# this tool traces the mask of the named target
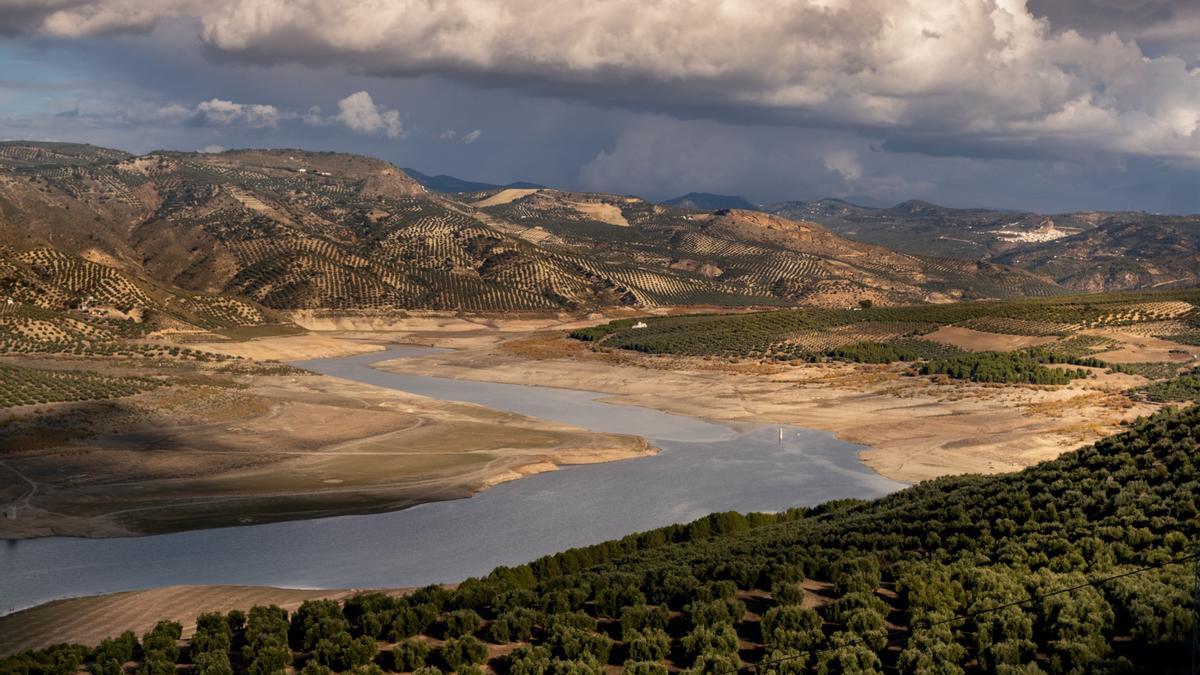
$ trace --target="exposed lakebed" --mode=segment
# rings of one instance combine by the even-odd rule
[[[372,368],[372,364],[403,357],[437,357],[434,349],[396,345],[380,353],[300,362],[295,365],[328,375],[442,399],[468,402],[598,431],[640,435],[663,450],[656,456],[595,465],[574,466],[496,486],[467,499],[430,503],[402,511],[118,539],[50,538],[5,542],[0,553],[0,614],[58,598],[178,584],[229,584],[342,588],[397,587],[458,580],[550,553],[672,523],[685,522],[714,511],[772,511],[848,497],[871,498],[905,487],[870,471],[857,459],[858,446],[838,440],[828,433],[789,427],[769,426],[733,426],[639,407],[604,402],[604,393],[409,375]]]

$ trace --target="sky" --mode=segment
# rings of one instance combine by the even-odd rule
[[[501,183],[524,179],[560,188],[667,198],[692,191],[739,194],[760,203],[833,196],[878,206],[917,198],[944,204],[1042,211],[1123,210],[1200,213],[1200,1],[1177,0],[0,0],[0,138],[87,142],[139,153],[160,149],[209,151],[245,147],[294,147],[364,153],[428,173]]]

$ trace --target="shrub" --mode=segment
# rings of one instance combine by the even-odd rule
[[[797,605],[802,603],[804,599],[804,591],[797,583],[781,582],[773,583],[771,590],[772,598],[781,605]]]
[[[669,619],[669,613],[666,607],[662,605],[651,607],[643,605],[629,606],[622,609],[619,621],[623,640],[628,640],[627,635],[632,635],[650,629],[666,630]]]
[[[447,615],[445,619],[445,632],[447,637],[460,637],[473,634],[478,631],[482,624],[482,619],[478,613],[471,609],[460,609],[452,612]]]
[[[717,626],[702,626],[695,629],[682,639],[682,645],[686,654],[693,659],[699,658],[703,654],[709,653],[720,654],[737,654],[738,648],[738,637],[732,625],[719,625]]]
[[[523,608],[518,608],[503,612],[489,627],[489,632],[492,641],[498,644],[516,641],[524,641],[532,638],[534,627],[541,621],[540,614],[532,610]]]
[[[624,639],[628,652],[628,659],[635,661],[658,661],[667,657],[670,650],[671,644],[670,638],[665,631],[655,628],[651,628],[644,631],[636,633]]]
[[[486,661],[488,654],[488,648],[483,642],[472,636],[468,635],[460,638],[454,638],[447,640],[441,651],[442,658],[451,670],[458,671],[462,665],[481,664]]]
[[[634,661],[627,661],[624,665],[624,675],[667,675],[668,671],[664,664],[656,662]]]
[[[416,670],[425,665],[430,652],[430,645],[422,639],[407,639],[402,641],[394,647],[392,653],[395,670],[404,672]]]
[[[534,646],[522,645],[513,650],[508,656],[509,670],[509,675],[541,675],[549,669],[551,662],[551,655],[548,648],[541,646]]]

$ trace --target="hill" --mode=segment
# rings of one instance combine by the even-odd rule
[[[1128,431],[1015,474],[940,478],[870,502],[850,500],[776,514],[722,514],[555,555],[446,588],[429,587],[403,597],[366,593],[342,601],[308,602],[292,613],[273,608],[199,618],[185,660],[231,672],[267,672],[292,664],[314,673],[373,664],[392,671],[413,671],[427,664],[445,671],[478,672],[474,663],[513,673],[602,673],[606,665],[636,673],[731,673],[747,667],[768,673],[1186,672],[1191,652],[1193,571],[1200,527],[1194,487],[1200,475],[1193,446],[1200,431],[1200,408],[1166,411],[1134,424]],[[167,671],[186,654],[176,649],[180,626],[164,622],[140,639],[131,635],[98,648],[61,646],[8,658],[0,669],[15,673],[71,672],[87,661],[95,672],[133,660]]]
[[[907,254],[848,240],[813,222],[790,220],[753,211],[729,210],[700,213],[648,203],[636,197],[545,191],[508,191],[507,199],[490,198],[476,204],[489,216],[501,216],[508,230],[556,254],[586,255],[591,260],[603,260],[619,275],[620,266],[641,268],[638,276],[619,276],[631,293],[626,298],[629,304],[650,305],[782,305],[803,303],[846,307],[866,298],[886,304],[915,300],[1055,294],[1062,291],[1054,285],[1012,267]]]
[[[995,261],[1018,266],[1043,276],[1049,277],[1070,288],[1087,292],[1147,288],[1185,288],[1200,285],[1200,216],[1154,216],[1143,214],[1119,214],[1106,217],[1090,229],[1048,242],[1034,241],[994,257]]]
[[[766,211],[789,218],[813,220],[848,238],[910,252],[990,261],[1019,267],[1079,292],[1099,292],[1170,287],[1191,287],[1200,284],[1200,255],[1197,248],[1200,216],[1169,216],[1131,212],[1087,212],[1050,215],[989,209],[957,209],[913,200],[887,208],[863,207],[833,198],[809,202],[784,202],[768,206]]]
[[[1166,365],[1174,355],[1182,365],[1193,357],[1185,346],[1200,343],[1200,290],[1102,294],[952,304],[824,309],[819,308],[734,314],[707,314],[615,320],[603,325],[575,330],[572,337],[610,347],[649,353],[752,358],[781,362],[829,359],[873,363],[938,359],[963,353],[952,345],[959,343],[970,351],[1010,351],[996,346],[1008,342],[1046,348],[1047,357],[1062,358],[1054,363],[1071,364],[1075,359],[1116,349],[1118,341],[1107,329],[1119,328],[1148,342],[1152,335],[1164,348],[1154,352],[1156,360]]]
[[[472,311],[560,311],[622,306],[779,306],[803,303],[846,306],[865,298],[881,303],[1059,293],[1057,285],[1008,266],[905,254],[844,239],[816,224],[738,210],[703,213],[650,204],[636,198],[525,188],[462,194],[458,199],[435,193],[387,162],[361,156],[293,150],[239,150],[215,154],[158,152],[138,157],[81,146],[12,143],[1,146],[0,155],[18,158],[0,166],[0,243],[18,251],[44,248],[103,262],[123,273],[193,293],[219,294],[277,309],[419,308]]]
[[[912,200],[886,208],[873,208],[835,199],[822,200],[782,202],[766,207],[768,212],[792,218],[802,218],[816,221],[849,238],[895,248],[906,251],[973,259],[988,258],[1023,241],[1050,241],[1055,237],[1070,236],[1092,225],[1078,218],[1050,219],[1037,214],[988,209],[960,209],[941,206],[918,200]]]
[[[685,195],[663,201],[662,204],[690,210],[711,211],[725,209],[758,210],[760,208],[739,195],[735,196],[706,193],[691,192]]]
[[[505,185],[466,180],[443,174],[432,176],[422,173],[414,169],[405,167],[402,171],[428,189],[439,192],[452,194],[457,193],[472,193],[503,190],[504,189],[538,189],[546,187],[541,185],[524,181],[513,182]]]

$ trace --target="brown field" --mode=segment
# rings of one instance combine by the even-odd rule
[[[206,612],[227,612],[234,609],[248,610],[251,606],[275,604],[291,612],[307,599],[329,598],[340,599],[352,594],[350,590],[301,590],[261,587],[217,585],[213,586],[175,586],[53,601],[0,618],[0,657],[61,642],[75,643],[91,646],[130,629],[140,636],[161,619],[177,621],[184,626],[184,638],[194,632],[196,616]]]
[[[1023,348],[1043,345],[1055,342],[1058,338],[1047,336],[1033,336],[992,333],[956,326],[943,326],[936,331],[922,336],[924,339],[951,345],[960,349],[973,352],[986,351],[1010,351]]]
[[[539,191],[536,189],[511,188],[501,191],[483,200],[474,203],[473,206],[480,208],[485,207],[507,204]]]
[[[1200,358],[1200,347],[1182,344],[1159,338],[1142,335],[1129,331],[1114,329],[1085,331],[1085,333],[1097,335],[1115,340],[1122,344],[1120,348],[1096,354],[1097,358],[1114,363],[1150,363],[1175,362],[1184,365]]]
[[[783,423],[833,432],[843,439],[868,446],[860,455],[869,466],[887,477],[912,482],[955,473],[994,473],[1020,469],[1117,430],[1121,422],[1152,411],[1154,406],[1107,395],[1145,382],[1141,377],[1097,371],[1097,376],[1066,387],[994,386],[906,377],[904,365],[880,366],[832,363],[785,365],[640,355],[630,352],[594,352],[554,332],[521,335],[489,333],[456,336],[458,350],[429,357],[393,360],[380,367],[408,373],[522,384],[539,384],[612,393],[614,402],[646,406],[676,413],[737,422]],[[997,340],[1028,338],[996,335]]]
[[[18,518],[0,520],[0,537],[17,538],[52,535],[107,536],[191,529],[397,509],[431,501],[464,497],[497,483],[565,465],[616,460],[655,452],[641,438],[597,433],[466,404],[446,402],[327,377],[308,375],[239,375],[214,384],[177,385],[117,400],[8,409],[0,418],[0,500],[18,504]],[[294,337],[274,340],[292,350]],[[112,367],[87,361],[75,366]],[[354,349],[363,343],[346,341]]]

